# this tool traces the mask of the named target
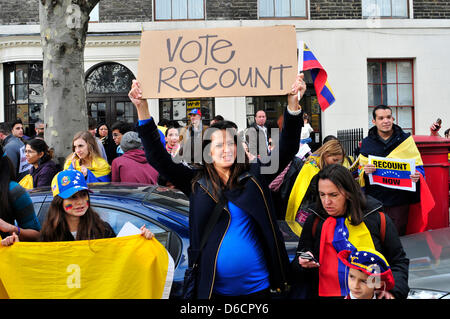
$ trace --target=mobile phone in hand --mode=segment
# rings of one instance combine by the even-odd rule
[[[312,255],[305,252],[301,252],[299,256],[300,258],[310,260],[308,261],[312,261],[318,263],[318,262]]]
[[[436,123],[435,128],[433,131],[436,131],[440,129],[441,128],[442,120],[439,118],[438,118],[435,123]]]

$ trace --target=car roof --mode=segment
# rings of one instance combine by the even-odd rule
[[[122,183],[113,182],[109,183],[94,183],[88,184],[89,190],[96,194],[125,197],[139,201],[141,201],[145,204],[157,203],[166,206],[175,206],[182,211],[187,213],[189,209],[189,200],[187,196],[179,190],[159,185],[154,185],[130,183]],[[46,195],[52,196],[50,186],[46,187],[42,187],[33,189],[29,191],[31,196]]]
[[[418,288],[440,290],[450,292],[450,228],[443,228],[405,236],[400,238],[407,256],[410,260],[409,269],[409,282],[410,288]]]

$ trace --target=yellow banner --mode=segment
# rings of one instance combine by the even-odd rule
[[[402,162],[404,163],[400,163],[397,161],[387,160],[379,160],[373,159],[371,164],[374,164],[376,168],[385,169],[395,170],[404,171],[411,171],[411,167],[410,163]]]
[[[86,241],[33,243],[29,242],[20,242],[8,247],[0,246],[0,298],[30,299],[151,299],[168,298],[173,278],[173,261],[165,248],[155,238],[148,240],[140,235],[133,235],[124,237]]]
[[[309,186],[312,179],[320,170],[315,163],[309,162],[304,164],[297,177],[290,194],[287,207],[285,220],[286,220],[294,233],[300,236],[302,229],[299,223],[295,221],[296,215],[299,208],[307,191]]]

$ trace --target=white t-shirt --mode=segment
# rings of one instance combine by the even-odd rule
[[[310,133],[314,131],[314,130],[309,123],[307,123],[302,127],[301,134],[301,139],[305,139],[309,137],[310,137]]]

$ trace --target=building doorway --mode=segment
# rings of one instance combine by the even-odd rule
[[[284,96],[264,96],[246,97],[246,104],[247,126],[248,127],[254,123],[254,115],[259,110],[265,110],[267,118],[266,126],[270,128],[277,128],[277,122],[287,106],[287,98]],[[321,111],[317,98],[312,79],[309,71],[304,71],[305,77],[305,81],[307,85],[307,89],[300,102],[304,112],[308,114],[310,118],[310,124],[314,130],[310,136],[312,141],[309,145],[313,152],[322,145],[322,134]]]
[[[99,125],[101,123],[106,123],[109,127],[117,121],[122,121],[134,124],[137,120],[137,113],[133,105],[128,97],[128,92],[131,87],[132,81],[135,77],[131,71],[123,65],[116,63],[103,63],[92,68],[88,71],[86,78],[87,104],[88,115],[95,119]]]

